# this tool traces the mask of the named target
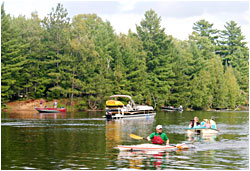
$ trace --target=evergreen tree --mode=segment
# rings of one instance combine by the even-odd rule
[[[211,42],[214,45],[216,45],[218,37],[218,34],[216,34],[220,31],[216,29],[211,28],[213,27],[213,24],[212,24],[207,21],[203,19],[201,20],[197,21],[199,22],[194,23],[193,30],[201,36],[203,37],[207,37]]]
[[[223,65],[229,65],[229,64],[233,66],[234,68],[237,63],[237,58],[233,58],[233,53],[239,49],[243,48],[248,50],[246,47],[246,42],[244,42],[245,37],[242,34],[240,26],[237,26],[237,23],[233,21],[229,21],[231,22],[227,22],[225,26],[225,30],[221,31],[221,41],[219,42],[220,47],[220,51],[219,53],[222,59],[223,63]]]
[[[145,99],[144,94],[146,94],[146,88],[147,90],[146,83],[147,77],[145,61],[146,55],[144,51],[143,50],[142,42],[130,31],[128,35],[129,36],[124,35],[120,35],[119,42],[120,47],[120,52],[121,54],[124,67],[123,84],[124,85],[121,93],[123,94],[127,94],[133,96],[133,99],[138,103],[145,103],[146,101],[146,97]]]
[[[49,83],[50,84],[46,87],[50,90],[47,92],[48,96],[55,97],[53,98],[59,97],[62,89],[61,85],[59,85],[62,74],[59,66],[64,56],[65,51],[68,46],[69,32],[70,25],[69,22],[70,19],[66,16],[68,15],[67,10],[63,8],[62,4],[59,3],[56,8],[57,9],[52,8],[52,12],[46,17],[45,17],[42,22],[44,30],[45,28],[43,41],[45,44],[45,49],[43,49],[47,52],[45,60],[47,61],[47,72]]]
[[[249,94],[249,49],[246,45],[245,38],[241,31],[241,27],[234,21],[229,21],[231,22],[227,22],[225,26],[225,30],[221,31],[221,40],[219,45],[220,49],[219,53],[222,60],[224,66],[231,65],[234,69],[237,80],[241,89],[242,90],[246,100],[248,102]]]
[[[184,108],[190,106],[191,100],[190,102],[191,96],[191,77],[192,79],[194,73],[193,69],[194,61],[193,56],[190,50],[190,45],[185,41],[174,40],[173,42],[174,46],[172,51],[172,55],[175,56],[175,60],[173,68],[173,72],[175,73],[174,82],[173,86],[171,88],[171,93],[166,100],[166,104],[164,105],[173,105],[177,107],[181,104]]]
[[[207,70],[210,74],[209,86],[210,92],[212,96],[212,104],[210,104],[210,107],[213,108],[225,108],[226,105],[225,86],[224,71],[222,63],[218,56],[215,58],[211,59],[208,61]]]
[[[1,103],[3,104],[10,99],[11,99],[12,95],[15,94],[14,90],[11,89],[11,87],[14,83],[15,85],[15,79],[11,77],[11,69],[8,64],[10,59],[10,53],[11,53],[10,49],[12,45],[13,44],[14,44],[13,40],[11,39],[13,34],[12,35],[13,31],[10,28],[10,16],[7,14],[6,13],[4,9],[4,4],[2,4],[1,7]]]
[[[147,85],[149,88],[151,98],[155,96],[157,101],[158,105],[162,105],[165,101],[164,99],[169,95],[171,86],[173,85],[173,80],[174,74],[172,70],[173,65],[172,64],[174,61],[173,57],[169,51],[169,47],[173,38],[165,34],[165,29],[160,27],[161,18],[152,10],[150,10],[145,12],[145,19],[141,20],[140,26],[136,26],[138,38],[143,42],[143,47],[147,54],[146,61],[147,70],[148,76],[148,81]],[[145,95],[148,96],[150,95]]]
[[[226,107],[230,108],[234,108],[233,109],[239,104],[240,100],[240,89],[236,79],[234,75],[233,69],[232,66],[228,66],[226,70],[224,75],[225,81],[225,87],[226,99],[227,103]]]
[[[21,91],[23,90],[26,83],[26,79],[25,66],[27,63],[27,44],[23,43],[21,35],[18,31],[19,31],[16,27],[15,23],[13,23],[10,16],[5,13],[4,9],[4,5],[2,3],[1,10],[1,24],[2,28],[1,47],[1,72],[2,76],[1,77],[2,95],[3,101],[12,100],[17,99],[23,95]]]

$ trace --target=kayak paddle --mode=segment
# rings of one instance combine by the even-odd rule
[[[148,140],[145,138],[134,134],[130,134],[130,137],[134,139],[141,140]],[[181,144],[173,145],[175,144],[170,144],[170,145],[178,148],[179,149],[189,148],[185,145],[187,144]]]
[[[145,139],[143,140],[148,140],[145,138],[134,134],[130,134],[130,137],[134,139],[140,140]]]

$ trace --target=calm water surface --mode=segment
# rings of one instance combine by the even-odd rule
[[[202,169],[224,170],[231,169],[237,170],[242,169],[249,169],[249,112],[159,112],[153,117],[148,118],[126,119],[107,121],[103,118],[104,112],[81,112],[79,113],[55,114],[38,114],[20,113],[16,114],[6,113],[1,113],[1,167],[3,170],[18,169],[31,169],[48,170],[71,169],[106,170],[131,169],[141,169],[145,170],[150,169],[193,169],[197,170]],[[120,152],[113,147],[122,144],[140,144],[146,142],[142,140],[134,140],[129,137],[130,132],[145,137],[154,131],[157,124],[162,124],[164,130],[167,134],[170,140],[170,144],[186,143],[193,148],[184,151],[158,152]],[[189,122],[195,115],[201,119],[206,118],[216,117],[217,126],[221,129],[220,133],[216,136],[204,137],[197,136],[193,137],[188,137],[183,128],[188,126]]]

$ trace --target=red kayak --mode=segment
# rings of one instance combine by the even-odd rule
[[[67,111],[66,108],[34,108],[40,113],[63,113]]]

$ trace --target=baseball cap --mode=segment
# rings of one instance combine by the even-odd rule
[[[162,129],[162,125],[158,125],[157,124],[156,129]]]

